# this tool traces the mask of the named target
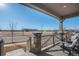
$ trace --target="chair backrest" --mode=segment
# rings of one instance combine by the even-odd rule
[[[73,42],[79,34],[79,33],[77,33],[72,36],[71,37],[71,41]]]
[[[77,33],[77,35],[76,33],[74,37],[71,45],[74,46],[79,39],[79,33]]]

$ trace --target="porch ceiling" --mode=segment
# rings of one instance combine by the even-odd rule
[[[51,16],[53,16],[59,19],[60,20],[72,17],[77,16],[79,16],[79,3],[23,3],[23,5],[28,6],[32,8],[42,12]]]

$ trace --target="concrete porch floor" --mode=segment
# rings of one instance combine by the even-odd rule
[[[39,56],[68,56],[68,52],[66,51],[63,52],[63,49],[58,45],[55,46],[45,51],[40,53],[40,54],[37,55]]]

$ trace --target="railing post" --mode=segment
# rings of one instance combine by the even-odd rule
[[[31,51],[32,49],[32,40],[31,42],[32,38],[30,36],[28,41],[27,39],[27,45],[26,50]]]
[[[54,37],[55,39],[55,35],[53,33],[53,44],[55,44]]]
[[[65,41],[67,41],[67,31],[65,34]]]
[[[34,44],[32,52],[36,53],[40,53],[41,51],[41,34],[43,33],[33,33],[34,37]]]
[[[3,56],[4,54],[4,44],[3,40],[0,40],[0,56]]]

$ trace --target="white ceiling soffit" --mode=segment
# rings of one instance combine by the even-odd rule
[[[61,20],[64,19],[76,16],[79,16],[79,3],[23,3],[23,5],[28,6],[32,8],[42,12],[51,16],[53,16]]]

